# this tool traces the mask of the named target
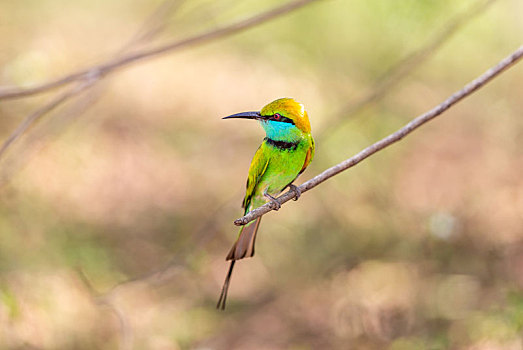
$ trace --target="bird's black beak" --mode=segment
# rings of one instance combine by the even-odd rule
[[[223,119],[230,119],[234,118],[247,119],[260,119],[261,117],[261,116],[260,112],[256,112],[258,111],[254,112],[244,112],[235,114],[222,118]]]

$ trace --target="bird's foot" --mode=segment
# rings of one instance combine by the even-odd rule
[[[296,186],[292,184],[290,184],[289,187],[290,191],[293,191],[295,193],[295,197],[292,199],[295,201],[297,201],[301,195],[301,191],[298,186]]]
[[[266,192],[264,192],[264,196],[269,199],[271,204],[271,208],[276,211],[278,211],[281,207],[281,205],[277,199]]]

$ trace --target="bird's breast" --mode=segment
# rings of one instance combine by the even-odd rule
[[[269,154],[270,154],[268,167],[265,173],[262,180],[263,185],[269,194],[276,195],[282,191],[288,184],[295,180],[303,167],[309,146],[306,142],[291,143],[284,145],[279,144],[274,145],[267,141],[267,143]]]

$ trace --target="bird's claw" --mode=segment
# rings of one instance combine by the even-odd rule
[[[301,191],[298,186],[296,186],[292,184],[290,184],[289,187],[290,191],[293,191],[295,193],[295,197],[292,199],[295,201],[297,201],[301,195]]]
[[[264,193],[264,196],[270,200],[271,209],[277,211],[281,208],[281,204],[279,202],[276,198],[272,196],[267,193]]]
[[[271,206],[273,210],[277,211],[281,208],[281,204],[276,200],[272,201],[271,202]]]

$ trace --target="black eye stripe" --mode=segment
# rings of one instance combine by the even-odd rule
[[[280,116],[277,120],[274,115],[268,117],[269,121],[270,120],[281,122],[290,123],[294,125],[294,123],[292,119],[285,117],[280,114]]]

